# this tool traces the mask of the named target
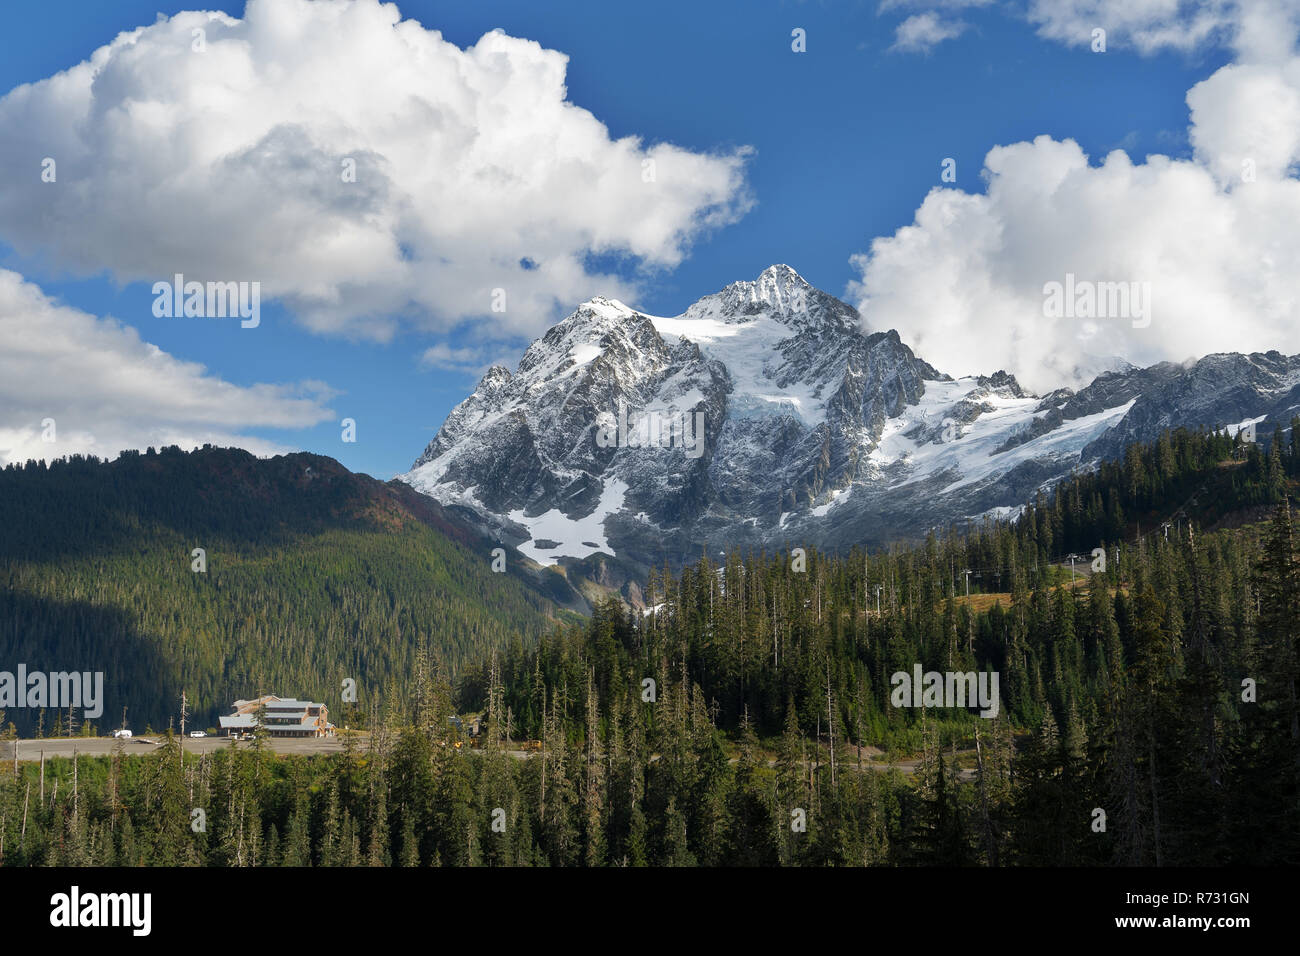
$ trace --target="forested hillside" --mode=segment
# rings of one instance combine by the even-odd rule
[[[607,602],[586,622],[485,654],[456,691],[434,648],[413,652],[410,690],[376,701],[367,750],[334,757],[276,759],[262,748],[181,759],[174,742],[147,758],[82,760],[78,797],[69,795],[70,761],[48,762],[46,796],[36,799],[36,766],[0,776],[0,833],[9,833],[5,864],[205,863],[223,865],[782,865],[1251,864],[1300,862],[1300,556],[1290,507],[1300,456],[1277,435],[1265,450],[1203,433],[1177,432],[1104,471],[1062,484],[1012,524],[998,523],[883,554],[742,556],[654,576],[649,615]],[[923,670],[998,673],[1000,713],[983,719],[972,708],[895,707],[891,675]],[[458,706],[486,711],[486,745],[471,751],[448,721]],[[1075,571],[1060,563],[1067,545],[1089,555]],[[208,810],[205,833],[187,827],[193,805]],[[1112,557],[1093,573],[1092,546]],[[27,833],[14,848],[21,814]]]
[[[525,734],[581,747],[575,789],[584,854],[626,854],[641,840],[638,813],[663,825],[679,819],[689,856],[704,863],[781,859],[786,862],[1107,863],[1162,865],[1300,861],[1300,653],[1300,562],[1287,493],[1300,469],[1296,446],[1275,437],[1266,450],[1214,435],[1179,431],[1129,453],[1125,462],[1065,483],[1011,524],[996,523],[884,555],[738,557],[659,576],[649,589],[656,612],[641,620],[607,604],[585,628],[545,637],[538,649],[488,664],[465,686],[466,693]],[[892,702],[891,675],[923,671],[997,672],[1002,710],[991,721],[961,709],[900,708]],[[897,788],[865,771],[859,746],[921,756],[914,787]],[[1267,508],[1273,516],[1261,524],[1207,533],[1198,528],[1199,496],[1213,520]],[[810,808],[808,837],[795,840],[786,824],[793,808]],[[755,735],[773,742],[774,770],[753,762]],[[973,593],[995,588],[991,601],[965,600],[963,571],[977,569]],[[721,757],[723,734],[739,744],[740,762],[733,771]],[[1084,551],[1075,587],[1062,544]],[[974,773],[967,783],[952,777],[955,751]],[[1092,546],[1111,556],[1103,571],[1090,574]],[[681,851],[659,843],[660,862]],[[1093,830],[1097,809],[1105,813],[1106,830]],[[658,702],[644,702],[649,677]]]
[[[239,450],[207,448],[188,454],[173,448],[125,455],[111,463],[81,458],[0,470],[0,644],[7,669],[103,671],[106,702],[98,730],[117,726],[124,706],[133,728],[165,728],[185,690],[194,722],[211,726],[234,698],[263,692],[325,700],[339,715],[341,681],[352,677],[365,695],[409,690],[416,646],[425,641],[437,648],[453,672],[517,636],[532,640],[553,622],[555,604],[510,575],[492,573],[490,550],[447,521],[436,504],[403,488],[351,473],[331,459],[303,453],[262,460]],[[11,708],[8,717],[23,734],[67,732],[65,714]],[[193,571],[196,547],[205,550],[206,571]]]

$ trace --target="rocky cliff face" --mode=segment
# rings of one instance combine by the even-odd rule
[[[914,355],[895,332],[866,333],[857,310],[809,285],[789,266],[778,265],[694,303],[679,317],[650,317],[614,300],[596,298],[582,305],[528,348],[514,373],[495,365],[451,415],[402,481],[452,507],[541,564],[568,563],[602,552],[642,566],[693,559],[702,549],[877,546],[961,519],[1014,511],[1044,485],[1177,425],[1287,424],[1300,405],[1300,358],[1268,354],[1210,356],[1195,363],[1107,371],[1078,393],[1064,388],[1042,398],[1027,393],[1005,372],[953,380]]]

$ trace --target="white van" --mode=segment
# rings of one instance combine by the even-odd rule
[[[133,735],[131,730],[127,729],[122,729],[113,731],[113,738],[131,738]]]

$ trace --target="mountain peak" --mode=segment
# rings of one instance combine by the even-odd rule
[[[1146,369],[1106,373],[1077,393],[1062,389],[1040,400],[1004,370],[981,376],[943,376],[909,350],[896,330],[867,333],[855,308],[810,285],[789,265],[778,263],[701,299],[678,316],[646,315],[606,296],[593,297],[530,345],[514,374],[491,368],[474,394],[457,406],[403,480],[442,503],[474,514],[492,534],[540,564],[586,560],[601,552],[647,566],[698,554],[701,541],[767,549],[806,539],[821,546],[877,545],[936,525],[1018,507],[1044,485],[1178,424],[1233,423],[1268,415],[1289,422],[1300,386],[1300,359],[1271,354],[1209,356],[1188,369],[1169,363]]]
[[[762,271],[755,280],[734,282],[723,289],[719,294],[747,312],[759,311],[764,306],[775,313],[787,315],[806,311],[812,295],[816,290],[791,267],[785,264],[775,264]]]
[[[792,267],[784,263],[776,263],[768,267],[761,272],[755,281],[760,285],[771,283],[787,284],[792,283],[797,283],[807,288],[811,288],[810,284]]]
[[[475,391],[479,395],[491,395],[505,385],[509,383],[512,377],[509,369],[498,363],[493,363],[482,376]]]
[[[999,370],[992,375],[988,376],[981,375],[976,378],[979,384],[991,390],[1004,392],[1008,397],[1020,398],[1035,397],[1023,389],[1013,375],[1003,370]]]
[[[619,300],[602,295],[596,295],[584,302],[579,308],[587,308],[596,311],[605,311],[612,310],[618,312],[628,312],[635,311]]]
[[[620,324],[637,311],[619,300],[600,295],[597,295],[580,304],[559,326],[567,326],[599,324],[601,325]]]
[[[856,310],[814,287],[789,265],[778,263],[766,268],[753,280],[736,281],[691,305],[680,318],[687,319],[710,319],[730,324],[744,324],[764,314],[796,331],[811,327],[830,325],[843,328],[856,327],[859,321]]]

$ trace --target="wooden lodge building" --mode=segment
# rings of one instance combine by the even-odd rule
[[[320,737],[333,736],[335,728],[328,720],[328,707],[322,703],[268,695],[252,700],[235,700],[232,715],[219,717],[221,732],[227,736],[238,736],[251,733],[256,729],[258,709],[264,707],[264,727],[272,737]]]

